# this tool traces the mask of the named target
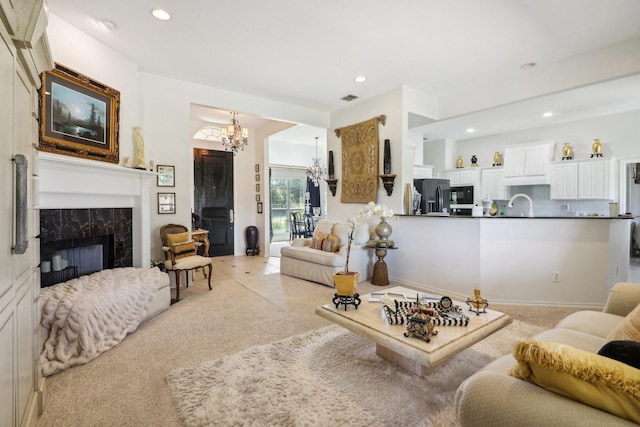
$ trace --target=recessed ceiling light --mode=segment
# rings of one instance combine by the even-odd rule
[[[112,21],[104,19],[96,19],[95,22],[98,26],[106,30],[111,31],[115,30],[116,29],[116,25]]]
[[[166,21],[171,19],[171,15],[166,11],[162,9],[151,9],[151,14],[156,18],[160,20]]]
[[[475,129],[473,128],[467,128],[466,131],[467,133],[471,133],[475,132]]]
[[[530,63],[521,64],[520,69],[524,70],[533,68],[537,66],[538,65],[534,62],[530,62]]]
[[[547,112],[543,113],[542,117],[546,118],[554,116],[553,115],[553,113],[551,112]]]
[[[362,76],[358,76],[354,78],[354,81],[358,83],[361,83],[366,81],[366,77]]]

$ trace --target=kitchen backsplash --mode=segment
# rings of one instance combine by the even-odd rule
[[[526,194],[533,199],[534,216],[587,216],[592,215],[605,216],[609,216],[609,202],[601,200],[550,200],[550,186],[546,185],[533,185],[529,186],[511,186],[509,194],[514,195],[520,193]],[[507,208],[508,200],[493,200],[498,204],[499,210],[499,214],[503,212],[505,216],[526,216],[528,212],[528,201],[523,198],[517,198],[514,202],[514,208]]]

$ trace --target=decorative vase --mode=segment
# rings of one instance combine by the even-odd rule
[[[573,153],[572,148],[569,142],[564,143],[564,144],[562,148],[562,160],[568,160],[573,159]]]
[[[603,157],[602,150],[602,144],[600,140],[601,139],[594,139],[594,143],[592,145],[592,153],[590,157],[593,158],[594,156],[597,157]]]
[[[456,161],[456,168],[463,168],[463,160],[461,156],[458,156],[457,160]]]
[[[392,232],[392,227],[386,222],[386,218],[385,217],[381,217],[381,221],[375,228],[375,232],[379,239],[384,240],[388,240],[388,239]]]

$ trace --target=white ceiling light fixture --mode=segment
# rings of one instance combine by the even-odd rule
[[[473,128],[467,128],[466,131],[467,133],[471,133],[475,132],[475,129]]]
[[[113,31],[117,28],[114,22],[111,21],[106,19],[96,19],[95,22],[99,27],[108,31]]]
[[[151,14],[156,18],[160,20],[166,21],[171,19],[171,15],[166,11],[162,9],[151,9]]]
[[[554,116],[553,115],[553,113],[549,111],[544,113],[543,113],[542,117],[546,118]]]
[[[362,83],[366,81],[367,80],[365,76],[360,76],[362,75],[354,77],[354,81],[357,83]]]
[[[317,152],[317,146],[319,137],[315,137],[316,141],[316,156],[313,160],[313,165],[306,167],[306,174],[309,179],[314,183],[315,187],[318,187],[321,180],[323,180],[326,175],[326,170],[320,163],[319,158]]]
[[[241,127],[237,119],[237,113],[231,111],[232,117],[231,124],[221,129],[221,134],[220,139],[223,146],[227,151],[232,151],[235,156],[238,152],[243,150],[247,144],[248,140],[248,129]]]

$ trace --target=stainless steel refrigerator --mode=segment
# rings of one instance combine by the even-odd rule
[[[441,214],[450,213],[450,181],[446,179],[414,179],[414,185],[416,189],[421,195],[420,209],[422,214]]]

